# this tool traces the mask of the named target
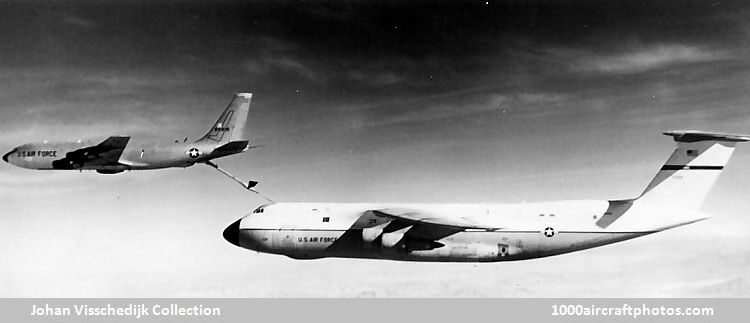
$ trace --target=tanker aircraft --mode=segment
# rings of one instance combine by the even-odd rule
[[[446,204],[322,203],[273,203],[261,206],[226,228],[223,234],[225,239],[234,245],[260,252],[283,255],[296,259],[310,259],[333,257],[445,262],[491,262],[528,259],[556,255],[601,246],[650,234],[703,220],[710,216],[697,210],[730,158],[737,143],[750,140],[749,136],[725,134],[690,130],[664,131],[676,141],[675,150],[640,196],[622,200],[581,200],[512,204]]]
[[[167,142],[145,142],[134,140],[127,136],[110,136],[102,141],[44,142],[30,143],[19,146],[4,155],[2,160],[20,167],[41,170],[94,170],[102,174],[114,174],[129,170],[158,169],[172,167],[188,167],[198,163],[205,163],[220,170],[211,160],[222,157],[243,152],[256,146],[250,146],[244,131],[252,93],[237,93],[229,105],[205,135],[194,142],[181,141]],[[246,188],[252,187],[257,182],[250,182]]]

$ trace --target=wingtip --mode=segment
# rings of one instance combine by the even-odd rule
[[[248,99],[251,99],[252,97],[252,93],[242,92],[240,93],[236,93],[236,97],[240,97]]]

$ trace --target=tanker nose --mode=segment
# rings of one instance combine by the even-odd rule
[[[14,149],[3,155],[2,159],[6,162],[9,162],[8,157],[9,159],[9,156],[17,151],[17,148],[14,148]]]
[[[241,219],[240,219],[228,226],[223,232],[223,237],[230,243],[239,247],[239,231]]]

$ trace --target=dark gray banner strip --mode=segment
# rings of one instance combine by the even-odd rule
[[[386,321],[409,322],[469,322],[477,320],[484,322],[557,322],[745,322],[750,299],[1,299],[0,311],[5,322],[324,322],[328,323],[345,322],[382,322]],[[513,288],[506,285],[497,288]]]

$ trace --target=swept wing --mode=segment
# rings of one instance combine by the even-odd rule
[[[94,146],[90,146],[66,153],[65,157],[61,159],[53,161],[52,166],[57,169],[79,169],[85,166],[114,166],[119,165],[118,161],[122,153],[130,138],[131,137],[111,136],[99,144]]]

